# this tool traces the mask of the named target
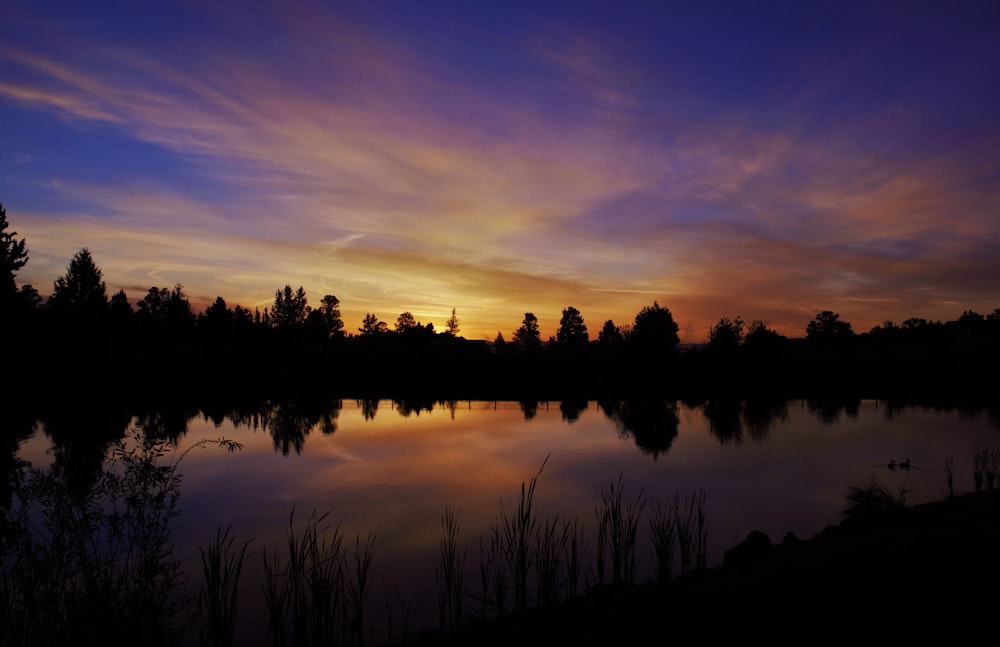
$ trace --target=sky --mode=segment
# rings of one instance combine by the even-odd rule
[[[16,278],[46,295],[78,250],[88,247],[112,292],[140,300],[150,288],[181,284],[198,312],[220,295],[231,305],[265,308],[284,285],[302,286],[313,306],[327,293],[339,297],[346,330],[355,331],[368,312],[391,324],[404,310],[442,330],[454,307],[467,339],[509,338],[528,311],[537,315],[543,338],[555,333],[563,308],[577,307],[594,338],[606,319],[625,325],[654,300],[672,311],[683,342],[700,342],[721,317],[763,320],[782,334],[799,337],[820,310],[834,310],[859,333],[890,319],[956,320],[965,310],[989,313],[1000,306],[1000,6],[994,2],[530,2],[108,1],[96,3],[5,0],[0,8],[0,196],[11,228],[27,241],[29,261]]]

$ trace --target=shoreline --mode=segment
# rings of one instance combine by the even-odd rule
[[[907,507],[863,519],[846,519],[811,538],[778,543],[747,563],[692,572],[663,585],[593,588],[582,596],[549,608],[533,608],[520,615],[472,623],[453,635],[425,631],[408,645],[585,645],[638,644],[682,636],[715,639],[761,638],[825,644],[833,639],[925,638],[930,633],[947,633],[949,641],[961,635],[977,636],[986,631],[1000,599],[996,584],[1000,571],[1000,491],[987,491]]]

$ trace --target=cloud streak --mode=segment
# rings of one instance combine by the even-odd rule
[[[373,17],[306,5],[299,13],[265,9],[261,21],[220,11],[200,15],[205,30],[189,33],[182,48],[166,33],[152,32],[145,48],[133,37],[94,43],[84,33],[14,38],[0,50],[0,59],[13,72],[0,83],[0,111],[19,111],[93,138],[144,142],[175,169],[169,176],[90,174],[50,166],[32,150],[15,152],[31,158],[29,181],[58,197],[62,207],[8,204],[9,218],[28,239],[32,259],[20,278],[45,290],[80,246],[91,248],[112,287],[182,284],[202,304],[221,294],[230,302],[265,306],[278,286],[302,284],[315,301],[328,292],[340,297],[349,330],[372,310],[388,321],[404,309],[440,325],[456,306],[468,337],[489,337],[514,330],[526,310],[540,316],[544,335],[553,334],[562,308],[579,307],[595,334],[606,318],[624,324],[655,298],[700,332],[724,315],[766,319],[786,334],[799,335],[818,309],[835,309],[862,330],[889,317],[953,318],[966,307],[989,311],[1000,304],[995,216],[1000,200],[997,126],[984,123],[977,140],[929,137],[916,129],[931,118],[916,106],[902,114],[898,96],[860,109],[868,94],[850,98],[849,118],[829,124],[829,114],[812,108],[857,78],[864,56],[848,56],[835,72],[792,91],[779,84],[761,93],[769,110],[776,95],[789,99],[790,122],[767,119],[754,98],[696,115],[691,106],[712,102],[700,84],[683,85],[698,69],[697,61],[657,68],[647,47],[629,46],[594,24],[582,25],[556,17],[477,42],[484,62],[446,58],[399,24],[385,30]],[[796,76],[828,64],[828,52],[809,51],[813,59],[793,68]],[[473,44],[454,40],[459,30],[442,33],[444,51],[473,52]],[[909,81],[901,77],[896,87],[905,98]]]

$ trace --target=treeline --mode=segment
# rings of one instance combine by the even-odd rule
[[[804,396],[834,392],[869,397],[993,396],[1000,381],[1000,308],[987,315],[966,311],[956,320],[942,323],[911,318],[899,325],[888,322],[859,335],[833,311],[820,312],[806,327],[804,338],[786,338],[762,322],[723,317],[709,332],[705,344],[680,348],[677,325],[669,309],[654,302],[623,325],[607,320],[593,337],[580,311],[570,305],[564,310],[555,336],[542,340],[536,315],[528,311],[508,342],[501,331],[492,342],[464,339],[455,309],[440,332],[404,311],[391,326],[369,312],[355,329],[343,322],[337,297],[325,294],[314,307],[302,287],[276,289],[272,305],[262,310],[228,304],[221,296],[201,313],[195,313],[181,285],[150,288],[134,307],[123,290],[108,296],[102,272],[86,247],[76,254],[44,303],[33,286],[16,284],[15,276],[28,260],[25,241],[7,230],[6,213],[0,208],[0,299],[12,336],[5,373],[13,396],[60,397],[111,390],[137,395],[154,393],[190,395],[205,392],[283,396],[305,392],[334,393],[343,397],[427,397],[468,399],[571,399],[607,397]]]

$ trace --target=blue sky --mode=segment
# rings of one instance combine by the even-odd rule
[[[12,227],[27,239],[30,261],[17,278],[46,294],[75,252],[86,245],[104,271],[109,288],[139,299],[149,287],[182,284],[199,309],[221,294],[229,303],[265,307],[284,284],[303,286],[314,304],[326,293],[338,296],[349,330],[369,311],[390,322],[404,310],[440,328],[455,307],[467,338],[507,337],[528,310],[537,314],[544,335],[553,334],[563,307],[577,307],[594,335],[606,318],[625,324],[654,299],[672,310],[686,342],[701,341],[720,316],[764,320],[783,333],[798,336],[819,309],[836,310],[860,332],[887,319],[954,319],[968,308],[987,313],[1000,306],[1000,12],[993,3],[852,2],[738,3],[147,2],[14,2],[0,8],[0,196]]]

